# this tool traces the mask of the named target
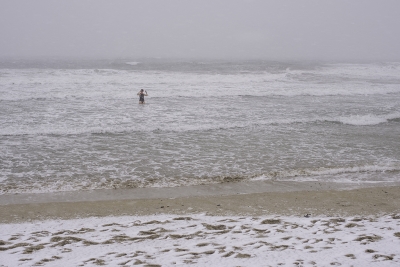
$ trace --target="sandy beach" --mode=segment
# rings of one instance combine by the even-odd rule
[[[38,201],[34,203],[4,204],[0,206],[0,220],[2,232],[0,239],[0,266],[96,266],[100,265],[184,266],[190,264],[194,266],[233,266],[275,266],[279,265],[316,266],[342,265],[347,266],[398,266],[400,262],[398,250],[400,246],[400,186],[369,187],[347,190],[340,189],[307,190],[297,191],[293,188],[280,190],[279,186],[269,192],[241,193],[222,195],[217,192],[192,196],[170,197],[170,192],[160,199],[153,195],[146,198],[119,196],[114,199],[76,202],[65,198],[63,202]]]
[[[306,214],[322,216],[348,216],[388,214],[400,212],[400,186],[368,187],[349,190],[345,190],[337,185],[335,189],[328,190],[332,185],[324,184],[318,188],[315,184],[321,183],[291,183],[299,186],[288,187],[287,183],[276,184],[266,192],[249,193],[257,189],[251,187],[246,194],[240,182],[227,185],[210,185],[203,187],[195,187],[164,189],[150,189],[146,196],[126,195],[117,191],[110,196],[94,200],[93,191],[79,198],[75,192],[65,197],[65,193],[61,194],[39,194],[34,198],[28,199],[23,195],[19,195],[17,200],[0,205],[0,223],[12,223],[36,220],[59,219],[72,219],[88,217],[155,215],[160,214],[175,214],[179,215],[203,213],[212,216],[227,216],[231,215],[248,216],[278,215],[293,216],[302,216]],[[230,188],[225,193],[221,187]],[[185,192],[189,192],[190,196],[183,196]],[[4,200],[8,196],[3,196],[0,200]],[[259,183],[257,188],[263,190]],[[139,191],[147,189],[135,189]]]

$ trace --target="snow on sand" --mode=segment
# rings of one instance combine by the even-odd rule
[[[20,223],[0,224],[0,266],[130,266],[134,265],[151,266],[327,266],[400,266],[400,215],[395,215],[341,218],[337,217],[304,217],[270,216],[266,217],[210,216],[198,214],[181,217],[174,215],[135,216],[92,218],[64,220],[36,221],[29,223]]]

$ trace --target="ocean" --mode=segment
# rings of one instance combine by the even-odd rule
[[[261,180],[286,181],[325,181],[341,183],[391,183],[400,181],[400,62],[358,63],[243,61],[233,61],[144,59],[140,60],[32,61],[4,61],[0,63],[0,194],[35,193],[145,187],[170,187]],[[141,88],[148,92],[144,105],[139,105],[137,93]]]

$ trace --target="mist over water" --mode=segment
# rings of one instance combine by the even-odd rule
[[[296,60],[385,61],[399,60],[400,50],[400,20],[398,13],[400,2],[396,0],[379,1],[375,0],[352,1],[340,0],[323,1],[309,0],[266,0],[193,0],[189,1],[173,0],[166,1],[148,0],[144,1],[128,0],[72,0],[60,2],[49,0],[3,0],[0,4],[0,58],[61,58],[65,59],[146,57],[173,58],[245,59]]]
[[[108,188],[159,187],[255,180],[314,180],[361,183],[398,181],[400,170],[399,134],[400,130],[400,63],[329,64],[302,62],[160,60],[127,60],[70,62],[50,61],[11,61],[2,63],[0,71],[0,175],[1,193],[43,192]],[[142,88],[148,91],[145,105],[139,105],[136,93]]]

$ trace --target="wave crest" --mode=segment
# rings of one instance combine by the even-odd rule
[[[343,124],[358,126],[365,126],[376,125],[384,123],[393,121],[395,122],[399,120],[400,120],[400,113],[391,113],[393,114],[379,115],[370,114],[364,115],[357,115],[343,116],[336,119],[330,120],[332,119],[328,119],[325,121],[335,122]]]
[[[391,122],[400,122],[400,113],[391,113],[393,114],[379,115],[370,114],[364,115],[353,115],[334,118],[326,117],[319,117],[304,119],[290,119],[264,120],[241,122],[235,122],[222,124],[220,123],[198,124],[181,124],[177,125],[173,124],[159,125],[139,125],[125,124],[115,125],[115,122],[105,126],[94,125],[90,126],[86,125],[85,127],[79,126],[75,127],[72,125],[68,126],[64,125],[54,125],[50,128],[39,127],[35,125],[31,126],[18,126],[3,127],[0,131],[0,136],[40,135],[71,135],[94,134],[124,134],[144,132],[183,132],[206,131],[213,131],[243,128],[258,128],[273,125],[307,124],[321,122],[337,123],[355,126],[371,126]]]
[[[189,186],[204,184],[217,184],[237,182],[265,180],[280,181],[293,181],[297,182],[310,181],[319,181],[344,183],[371,182],[397,182],[398,173],[400,172],[400,162],[393,162],[385,164],[329,168],[324,167],[318,168],[301,169],[274,171],[260,174],[213,176],[191,177],[166,177],[162,179],[151,179],[145,180],[138,177],[134,177],[130,179],[121,179],[103,178],[99,177],[95,178],[82,180],[70,179],[46,180],[38,180],[33,183],[28,182],[24,180],[19,183],[13,182],[1,181],[0,194],[23,193],[41,193],[71,191],[107,189],[123,189],[153,187],[166,187]],[[363,181],[359,174],[369,174],[373,177],[377,177],[379,173],[391,174],[388,179],[384,179],[379,176],[373,180],[369,178]]]

